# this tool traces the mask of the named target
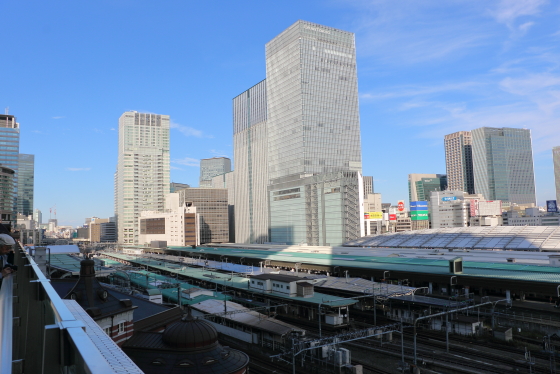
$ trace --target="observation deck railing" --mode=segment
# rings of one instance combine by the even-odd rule
[[[12,348],[12,357],[1,356],[2,360],[0,364],[1,374],[42,373],[110,374],[115,372],[86,333],[84,323],[76,319],[59,296],[32,257],[28,255],[20,245],[15,244],[15,264],[19,267],[13,278],[13,289],[5,290],[7,294],[1,302],[0,308],[7,311],[11,309],[12,313],[1,313],[3,318],[0,322],[0,351]],[[7,287],[11,282],[5,282]]]

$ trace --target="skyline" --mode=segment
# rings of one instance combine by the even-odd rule
[[[223,156],[233,159],[232,99],[265,78],[264,45],[299,19],[355,33],[360,106],[363,173],[374,177],[375,191],[382,194],[384,203],[408,198],[408,173],[445,174],[444,135],[486,126],[532,129],[538,205],[555,198],[552,147],[560,145],[560,75],[558,71],[560,28],[557,24],[560,6],[546,1],[520,1],[470,2],[404,1],[398,6],[388,1],[347,3],[342,1],[269,4],[242,3],[213,5],[170,2],[163,6],[144,1],[100,2],[94,5],[59,2],[48,4],[33,1],[34,11],[12,0],[1,4],[0,9],[17,27],[5,28],[0,38],[9,56],[0,61],[6,88],[0,95],[0,109],[10,107],[9,113],[17,117],[21,130],[20,153],[35,154],[35,208],[42,210],[46,222],[48,209],[56,205],[59,224],[82,225],[87,216],[113,216],[113,178],[118,150],[118,118],[128,109],[171,116],[171,181],[198,186],[199,159]]]

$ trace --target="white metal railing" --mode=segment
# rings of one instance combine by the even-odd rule
[[[68,372],[89,374],[116,373],[86,333],[84,323],[74,317],[33,259],[20,246],[16,244],[15,262],[18,268],[13,280],[15,284],[13,299],[13,319],[2,321],[2,331],[6,330],[13,325],[13,332],[12,353],[9,358],[10,371],[4,371],[4,356],[1,374],[8,373],[55,373]]]
[[[0,290],[0,369],[0,374],[11,374],[12,370],[12,348],[13,304],[13,277],[11,274],[2,279],[2,287]]]

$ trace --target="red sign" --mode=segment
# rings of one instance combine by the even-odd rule
[[[404,201],[400,200],[402,201],[398,201],[398,206],[397,204],[398,210],[399,211],[401,212],[404,211],[405,207]]]
[[[394,219],[396,222],[397,218],[397,215],[395,214],[389,214],[389,220],[393,221]]]

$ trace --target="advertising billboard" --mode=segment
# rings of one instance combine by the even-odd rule
[[[442,197],[441,200],[444,201],[452,201],[457,200],[457,197],[455,196],[451,196],[447,197]]]
[[[429,219],[429,216],[428,211],[411,211],[410,213],[410,217],[412,221],[416,221],[427,220]]]
[[[470,217],[478,217],[479,213],[479,200],[477,199],[473,199],[471,200],[470,201]]]
[[[397,219],[397,215],[395,214],[389,214],[389,220],[392,221],[396,221]]]
[[[365,212],[364,214],[364,218],[367,219],[379,219],[379,220],[383,219],[383,212]]]
[[[558,210],[557,201],[555,200],[547,200],[546,203],[547,208],[547,212],[557,212]]]
[[[410,204],[410,210],[412,211],[416,210],[419,211],[427,211],[428,209],[428,202],[426,201],[411,201]]]
[[[405,204],[404,200],[399,200],[397,206],[397,208],[399,212],[403,212],[405,209]]]

